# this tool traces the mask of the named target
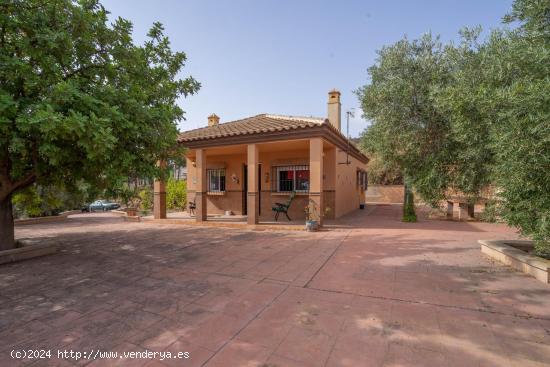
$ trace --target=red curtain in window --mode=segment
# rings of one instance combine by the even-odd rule
[[[308,180],[309,178],[309,170],[298,170],[296,171],[297,179],[304,180]]]

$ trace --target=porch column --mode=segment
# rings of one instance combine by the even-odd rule
[[[259,206],[258,183],[259,150],[257,144],[249,144],[247,147],[247,171],[248,180],[247,184],[248,188],[247,197],[247,224],[257,224],[259,221]]]
[[[206,153],[204,149],[196,149],[196,190],[195,203],[196,207],[195,211],[196,215],[196,222],[202,222],[207,220],[207,207],[206,198],[207,188],[206,165]]]
[[[323,207],[323,143],[322,138],[313,138],[309,140],[310,150],[310,182],[309,193],[310,205],[314,206],[315,211],[314,216],[318,216],[319,220],[319,225],[322,225],[324,216]]]
[[[166,219],[166,196],[165,181],[160,179],[155,179],[153,185],[154,198],[153,203],[153,209],[154,219]],[[164,169],[166,162],[163,161],[160,161],[156,164]]]

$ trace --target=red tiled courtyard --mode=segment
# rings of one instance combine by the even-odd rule
[[[18,238],[39,237],[60,243],[61,253],[0,267],[0,366],[86,366],[224,366],[228,367],[445,366],[547,366],[550,360],[550,286],[486,259],[479,250],[478,239],[516,238],[515,232],[503,225],[422,220],[416,224],[400,223],[398,206],[377,206],[348,218],[341,228],[319,233],[262,231],[149,223],[128,223],[108,214],[85,214],[72,217],[66,222],[16,227]],[[190,359],[85,359],[15,360],[10,357],[11,350],[42,349],[81,351],[157,351],[190,352]]]

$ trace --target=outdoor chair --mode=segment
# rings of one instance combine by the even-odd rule
[[[272,209],[276,214],[275,215],[275,221],[278,221],[278,216],[279,218],[280,213],[284,213],[289,221],[291,221],[291,219],[288,214],[288,211],[294,198],[296,194],[294,190],[290,195],[286,203],[280,203],[276,202]]]
[[[195,202],[196,198],[194,201],[190,201],[189,204],[189,209],[191,214],[194,215],[195,215],[196,204]]]

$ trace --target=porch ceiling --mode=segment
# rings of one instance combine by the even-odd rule
[[[274,142],[262,143],[257,144],[259,152],[272,152],[295,151],[301,151],[301,150],[309,152],[309,139],[299,139],[295,140],[279,141]],[[231,155],[247,155],[247,145],[243,144],[232,145],[216,147],[212,147],[205,149],[207,157],[215,157]],[[334,144],[324,140],[324,150],[334,147]],[[190,158],[194,158],[196,154],[194,149],[190,149],[187,155]]]
[[[325,144],[329,143],[343,150],[349,150],[349,153],[361,162],[366,164],[369,160],[353,143],[350,144],[347,138],[334,128],[331,124],[324,123],[322,124],[314,124],[310,126],[294,130],[278,130],[253,134],[237,135],[193,141],[179,141],[179,144],[191,149],[197,149],[202,148],[207,150],[218,149],[229,146],[245,146],[248,144],[259,144],[259,145],[280,143],[286,144],[292,141],[307,141],[312,138],[322,138]]]

